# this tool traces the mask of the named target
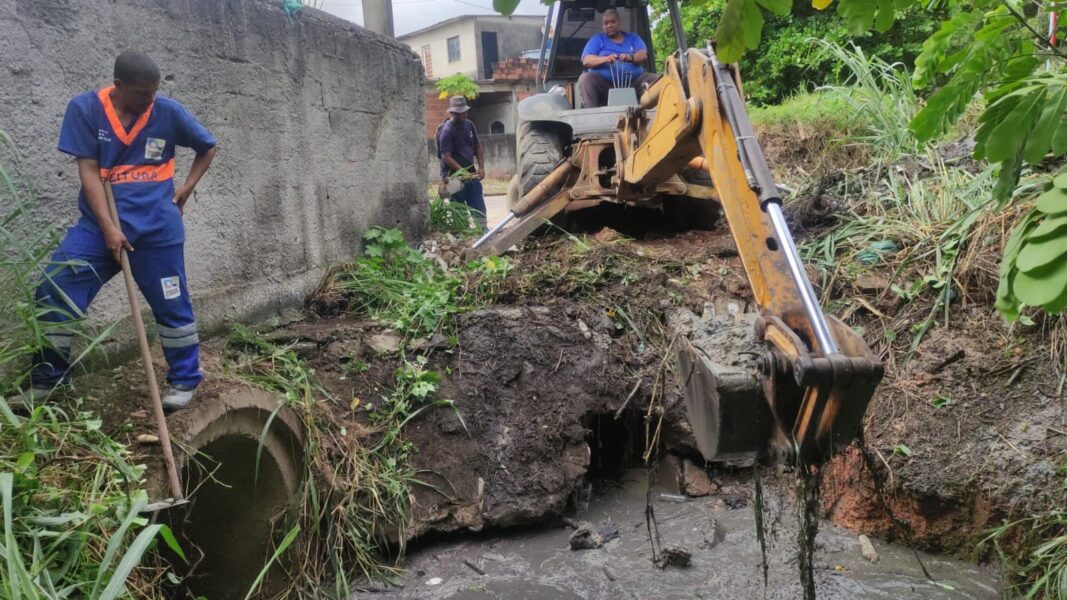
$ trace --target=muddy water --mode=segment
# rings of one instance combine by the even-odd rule
[[[659,569],[650,562],[651,553],[644,522],[645,490],[643,471],[629,471],[618,485],[599,486],[577,518],[595,523],[610,518],[619,530],[620,537],[597,550],[570,551],[568,541],[571,531],[561,526],[446,541],[419,548],[407,557],[401,589],[367,591],[354,597],[367,599],[472,600],[686,600],[698,598],[794,599],[802,596],[797,574],[795,551],[796,527],[791,508],[768,498],[768,517],[774,521],[775,536],[768,551],[769,583],[764,588],[752,509],[741,496],[669,501],[656,497],[655,510],[663,544],[683,547],[692,553],[691,567]],[[820,529],[815,561],[818,596],[827,599],[997,599],[995,575],[974,565],[923,554],[921,559],[937,583],[927,580],[911,550],[874,541],[880,559],[873,564],[861,557],[856,536],[824,522]],[[486,574],[479,574],[463,561],[469,561]]]

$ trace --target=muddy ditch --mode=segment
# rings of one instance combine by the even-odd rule
[[[606,230],[578,244],[559,240],[533,241],[517,256],[496,304],[457,317],[454,334],[407,341],[382,324],[345,315],[316,316],[260,329],[264,339],[297,352],[331,397],[327,407],[352,436],[365,430],[367,409],[388,394],[397,367],[417,354],[442,376],[436,397],[453,400],[455,409],[437,407],[421,413],[403,428],[420,484],[411,488],[411,519],[404,530],[389,534],[395,551],[414,540],[416,571],[423,571],[424,550],[460,533],[495,536],[505,529],[557,523],[593,498],[593,482],[617,480],[639,465],[651,424],[663,415],[662,456],[655,478],[657,495],[700,498],[695,505],[750,511],[750,469],[722,470],[703,466],[685,422],[679,386],[665,358],[667,315],[683,308],[696,314],[745,311],[749,306],[748,287],[728,233],[691,232],[664,239],[630,241]],[[823,516],[848,530],[944,554],[969,557],[977,535],[1002,518],[1063,502],[1054,467],[1065,451],[1063,398],[1039,339],[1003,335],[991,311],[974,310],[972,318],[932,332],[907,366],[892,365],[869,411],[865,435],[867,454],[851,450],[826,468],[822,489]],[[278,524],[262,511],[249,511],[249,498],[290,494],[298,469],[278,465],[298,463],[299,419],[283,410],[269,430],[279,430],[264,479],[247,482],[247,471],[203,490],[204,504],[228,507],[191,520],[210,523],[200,548],[236,513],[250,517],[239,537],[243,562],[213,565],[207,557],[196,572],[213,599],[241,595],[213,581],[222,572],[243,583],[253,565],[263,565],[278,540]],[[204,344],[204,367],[208,377],[195,408],[170,420],[186,454],[214,443],[213,454],[257,461],[248,444],[272,416],[271,402],[246,401],[257,393],[231,371],[223,339]],[[150,416],[141,406],[142,384],[135,365],[86,376],[80,382],[111,428],[153,469],[153,489],[162,490]],[[248,422],[218,429],[238,436],[227,441],[196,439],[223,406],[246,411]],[[768,475],[768,486],[778,514],[789,514],[794,477],[786,471]],[[872,312],[857,309],[847,315],[852,325],[880,335]],[[794,548],[788,519],[773,526],[782,549]],[[626,552],[650,556],[648,541],[631,531]],[[778,550],[771,571],[795,574],[795,561]],[[833,528],[826,543],[842,550],[856,540]],[[833,579],[835,566],[820,558],[819,588]],[[531,591],[525,595],[403,595],[397,597],[543,597]],[[735,536],[752,534],[743,518],[729,529]],[[867,304],[888,310],[884,296],[871,292]],[[792,597],[786,585],[767,597]],[[438,255],[456,243],[436,240]],[[988,597],[981,586],[965,597]],[[191,483],[211,482],[189,474]],[[755,573],[750,553],[745,568]]]

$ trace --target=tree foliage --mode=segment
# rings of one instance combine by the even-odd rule
[[[818,47],[816,40],[842,45],[853,44],[870,56],[876,56],[889,63],[902,63],[910,68],[921,51],[923,41],[937,29],[940,15],[915,8],[905,11],[896,25],[885,33],[871,32],[861,36],[852,36],[843,20],[830,11],[820,11],[807,2],[796,2],[786,14],[768,13],[764,15],[758,52],[744,53],[738,61],[745,83],[746,100],[757,105],[776,104],[799,91],[842,82],[841,63]],[[714,37],[728,0],[706,0],[682,4],[681,9],[682,23],[690,46],[701,47]],[[653,43],[658,57],[665,57],[675,51],[675,42],[669,19],[659,19],[653,29]],[[654,17],[666,15],[665,0],[653,0],[651,5]]]
[[[441,79],[435,83],[435,87],[439,94],[439,99],[444,99],[454,96],[462,96],[468,99],[473,99],[477,97],[478,93],[478,87],[476,83],[463,73],[457,73]]]

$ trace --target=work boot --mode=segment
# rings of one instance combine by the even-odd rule
[[[193,399],[195,388],[181,385],[171,385],[162,399],[162,404],[165,411],[172,412],[180,410],[188,407]]]

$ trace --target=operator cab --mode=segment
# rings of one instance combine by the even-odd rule
[[[557,85],[566,91],[566,97],[571,108],[580,108],[580,94],[576,91],[577,80],[584,70],[582,66],[582,52],[589,40],[602,31],[601,20],[604,11],[612,7],[619,12],[621,30],[639,35],[648,48],[648,62],[643,65],[646,71],[655,73],[655,63],[647,5],[640,0],[563,0],[549,8],[553,25],[545,34],[541,50],[543,59],[539,61],[537,79],[539,91],[544,92]]]

